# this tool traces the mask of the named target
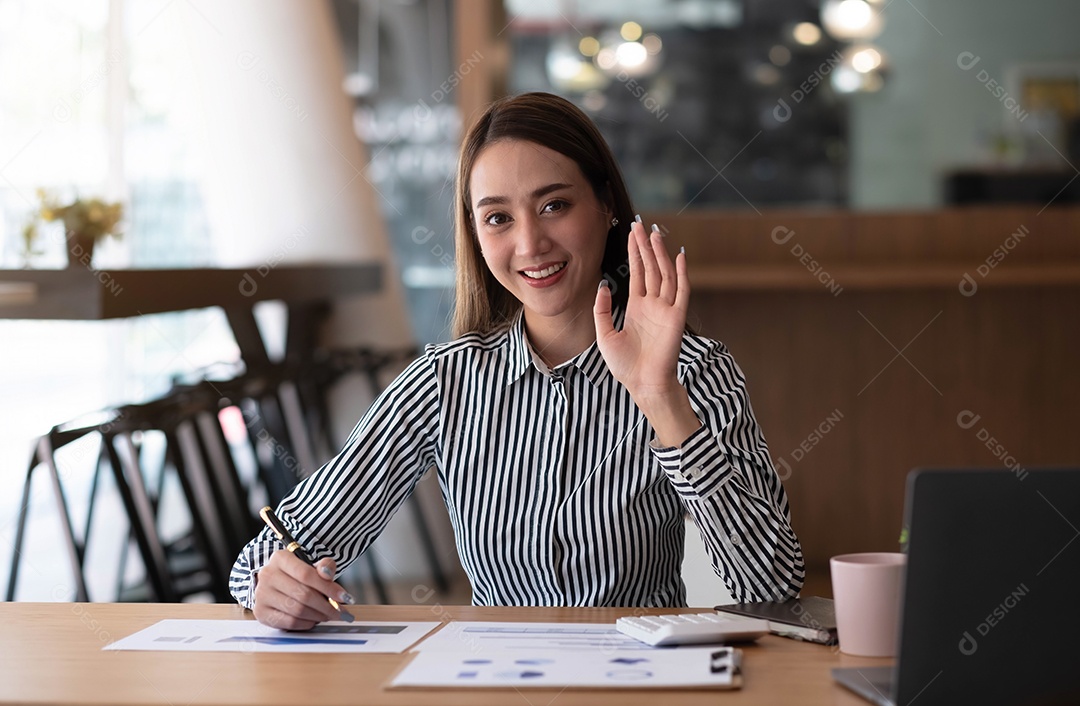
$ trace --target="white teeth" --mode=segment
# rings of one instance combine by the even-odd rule
[[[541,279],[549,276],[559,271],[564,267],[566,263],[560,263],[539,271],[523,271],[524,274],[529,277],[535,279]]]

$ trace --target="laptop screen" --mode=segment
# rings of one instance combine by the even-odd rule
[[[1080,703],[1080,549],[1080,469],[1041,469],[1019,473],[1009,470],[918,470],[909,475],[907,500],[908,558],[895,703],[948,703],[1021,704]]]

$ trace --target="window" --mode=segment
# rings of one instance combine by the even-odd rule
[[[21,227],[36,202],[36,188],[124,199],[127,207],[125,238],[106,242],[95,254],[95,266],[174,267],[214,264],[198,180],[202,156],[183,32],[177,30],[179,6],[164,0],[52,0],[48,3],[0,0],[0,221],[0,268],[23,267]],[[171,377],[239,356],[222,313],[209,310],[105,322],[24,321],[0,320],[0,569],[6,577],[19,495],[32,440],[53,425],[106,406],[149,399],[167,390]],[[44,482],[35,482],[27,555],[34,556],[33,566],[23,565],[18,598],[41,600],[69,599],[53,590],[68,573],[59,553],[51,492]],[[42,231],[40,253],[28,263],[34,267],[62,267],[64,262],[62,233]],[[108,597],[115,581],[115,557],[103,557],[87,571],[92,596]],[[77,508],[85,497],[86,473],[74,468],[66,477],[69,504]],[[34,552],[35,541],[48,549]]]

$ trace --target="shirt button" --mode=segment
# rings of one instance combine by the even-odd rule
[[[741,543],[741,539],[737,536],[732,535],[734,536],[730,536],[730,543],[734,546],[739,546]]]

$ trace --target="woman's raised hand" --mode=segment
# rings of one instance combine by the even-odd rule
[[[611,294],[607,286],[601,286],[595,301],[594,312],[598,346],[612,375],[626,387],[639,406],[651,399],[676,393],[682,390],[676,375],[678,358],[687,315],[690,289],[684,253],[680,253],[673,264],[666,250],[662,234],[655,228],[648,234],[640,221],[634,221],[628,240],[629,280],[629,296],[622,332],[614,329],[611,313]]]
[[[612,375],[625,387],[654,430],[657,442],[666,447],[679,445],[702,425],[691,405],[687,391],[677,379],[677,366],[685,327],[690,291],[684,252],[680,252],[673,264],[666,251],[661,233],[655,228],[648,235],[639,220],[632,224],[628,245],[630,272],[628,303],[622,331],[615,331],[611,314],[611,294],[607,286],[601,286],[593,306],[598,346]]]

